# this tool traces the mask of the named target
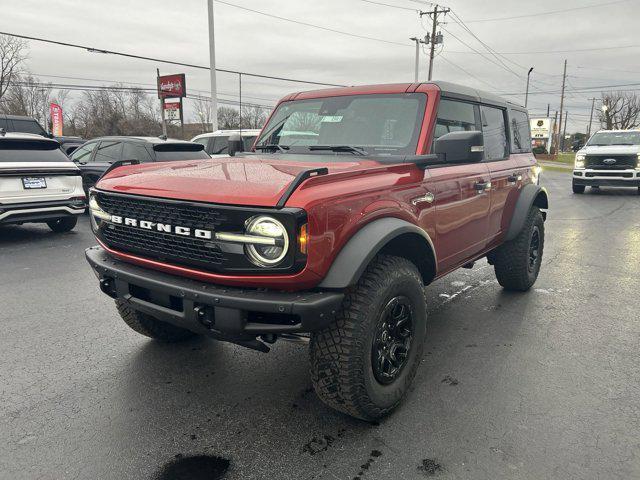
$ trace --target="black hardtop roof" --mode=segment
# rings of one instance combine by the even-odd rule
[[[454,83],[445,81],[434,81],[432,82],[427,82],[438,86],[442,92],[442,96],[450,98],[456,98],[464,100],[468,100],[490,105],[494,105],[502,107],[508,107],[524,111],[527,110],[522,106],[518,105],[492,93],[480,90]]]

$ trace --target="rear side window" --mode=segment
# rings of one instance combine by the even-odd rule
[[[202,137],[191,141],[195,142],[193,143],[198,143],[203,145],[205,148],[206,149],[209,143],[209,141],[210,137]]]
[[[42,127],[34,120],[28,120],[12,119],[13,127],[14,132],[30,133],[42,135],[46,135],[46,133]]]
[[[122,143],[118,142],[108,141],[102,141],[99,146],[94,157],[94,162],[111,163],[120,160],[120,156],[122,149]]]
[[[71,159],[76,162],[84,163],[88,162],[90,158],[92,153],[97,145],[96,141],[91,143],[88,143],[82,146],[73,152]]]
[[[510,126],[512,141],[511,149],[512,153],[526,153],[531,152],[531,145],[530,124],[528,116],[526,112],[511,110],[510,114],[511,118],[511,122]]]
[[[498,108],[485,106],[481,106],[482,122],[482,129],[484,141],[484,155],[486,161],[505,159],[508,155],[508,146],[506,132],[505,117],[504,110]]]
[[[153,161],[147,149],[143,144],[131,143],[125,142],[124,144],[122,156],[123,160],[136,160],[140,162],[140,163],[144,163]]]
[[[20,140],[0,140],[0,163],[7,162],[70,162],[69,158],[61,151],[57,142],[30,141]]]
[[[202,145],[198,143],[166,143],[155,145],[153,148],[156,154],[156,161],[194,160],[211,158],[204,150]]]
[[[9,131],[8,124],[8,122],[6,118],[0,118],[0,129],[4,129],[5,131]]]
[[[211,149],[211,154],[224,154],[228,153],[228,148],[229,136],[218,136],[213,138],[213,143]]]
[[[475,108],[474,104],[454,100],[442,99],[439,104],[436,125],[434,135],[434,140],[448,133],[459,131],[471,131],[480,129],[477,124]]]

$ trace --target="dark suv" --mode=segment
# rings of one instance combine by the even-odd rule
[[[79,167],[81,171],[85,190],[87,192],[114,162],[124,160],[134,160],[140,163],[146,163],[185,160],[195,160],[211,158],[204,150],[203,145],[186,141],[167,139],[160,137],[137,137],[113,136],[92,139],[74,151],[70,157]]]
[[[279,103],[254,145],[258,152],[200,162],[124,166],[107,173],[90,193],[90,219],[100,246],[87,249],[86,256],[98,277],[102,291],[114,298],[120,317],[136,332],[166,342],[176,342],[199,334],[262,351],[278,339],[310,341],[311,378],[317,394],[328,405],[359,418],[373,420],[393,411],[407,392],[421,360],[427,331],[425,284],[485,257],[494,266],[498,283],[508,290],[527,291],[537,279],[543,256],[546,191],[538,185],[539,170],[532,152],[527,111],[493,95],[448,83],[416,83],[330,89],[289,95]]]

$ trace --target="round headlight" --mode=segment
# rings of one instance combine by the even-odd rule
[[[248,220],[246,227],[246,234],[253,236],[260,237],[265,243],[256,242],[246,245],[245,250],[248,256],[253,263],[262,267],[272,267],[277,265],[283,260],[287,253],[289,245],[289,240],[287,232],[284,226],[277,220],[268,216],[257,216]]]

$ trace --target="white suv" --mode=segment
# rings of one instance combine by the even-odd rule
[[[204,144],[206,153],[214,157],[228,156],[228,149],[229,137],[234,134],[240,134],[243,142],[244,150],[249,151],[252,147],[254,142],[261,130],[259,129],[245,129],[241,130],[219,130],[198,135],[191,140],[193,142]]]
[[[79,170],[60,149],[60,145],[57,141],[37,135],[14,133],[6,133],[0,129],[0,224],[45,223],[55,232],[67,232],[75,227],[78,215],[82,214],[86,207],[86,197],[82,188],[82,178]]]
[[[572,184],[573,192],[579,194],[584,192],[587,185],[596,189],[602,186],[637,187],[640,194],[640,130],[602,130],[594,134],[583,148],[576,153]]]

